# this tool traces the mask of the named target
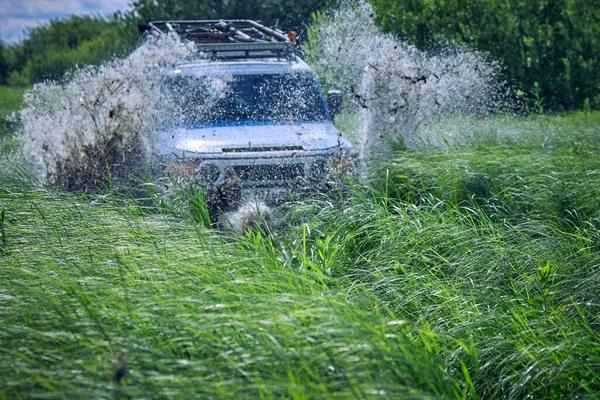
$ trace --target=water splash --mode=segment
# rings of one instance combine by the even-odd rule
[[[149,170],[166,160],[167,154],[161,154],[155,142],[159,135],[177,131],[179,135],[186,135],[186,129],[214,122],[241,123],[245,119],[256,121],[279,121],[284,124],[292,124],[297,120],[312,121],[325,116],[312,110],[315,100],[320,103],[321,99],[313,80],[299,73],[287,77],[272,75],[249,77],[233,76],[225,69],[214,65],[207,71],[189,69],[185,64],[205,63],[208,55],[199,51],[194,43],[180,40],[176,35],[161,35],[157,37],[150,36],[145,43],[127,58],[114,60],[99,67],[90,67],[77,70],[61,82],[46,82],[35,85],[26,95],[20,117],[22,124],[21,140],[25,159],[43,183],[77,189],[106,184],[129,183],[128,176],[148,175],[155,178]],[[245,96],[232,96],[233,90],[241,90]],[[305,85],[307,79],[313,84]]]
[[[160,70],[176,62],[194,55],[193,47],[183,43],[175,36],[164,35],[158,38],[150,37],[127,58],[114,60],[97,67],[89,67],[77,70],[62,82],[46,82],[37,84],[24,96],[24,106],[20,113],[22,125],[21,138],[24,156],[37,176],[45,183],[72,188],[80,188],[106,182],[120,174],[128,174],[132,169],[139,170],[148,162],[151,155],[150,144],[156,121],[154,117],[156,102],[158,98],[157,77]]]
[[[413,146],[422,141],[432,142],[432,136],[441,134],[423,128],[446,117],[471,116],[482,117],[509,108],[507,89],[500,77],[500,66],[481,53],[450,44],[435,54],[426,53],[381,32],[374,22],[375,14],[371,6],[361,1],[347,4],[327,15],[321,15],[310,29],[310,43],[305,48],[310,62],[321,81],[328,87],[334,87],[345,90],[348,97],[353,99],[352,106],[361,113],[361,153],[367,165],[373,165],[379,160],[386,160],[397,146]]]
[[[235,233],[242,235],[249,229],[252,229],[258,227],[264,230],[268,231],[270,226],[275,224],[277,218],[274,209],[260,202],[256,203],[250,202],[242,205],[234,211],[226,213],[222,222],[223,227],[230,230]]]
[[[151,164],[153,135],[165,122],[176,125],[185,121],[190,111],[180,106],[183,99],[203,97],[194,115],[205,115],[211,105],[226,95],[227,78],[208,79],[191,93],[162,94],[158,82],[161,69],[174,66],[182,61],[201,57],[192,43],[180,41],[176,36],[163,35],[157,38],[151,37],[129,57],[109,62],[101,66],[77,70],[61,83],[49,82],[38,84],[25,96],[25,105],[21,113],[23,151],[26,159],[44,183],[73,188],[80,188],[109,182],[119,177],[142,171]],[[322,16],[311,28],[310,43],[305,49],[309,61],[324,87],[344,89],[361,116],[361,148],[364,159],[371,164],[377,159],[386,159],[393,148],[391,143],[401,141],[410,146],[420,142],[428,142],[440,132],[428,128],[450,116],[457,122],[456,116],[482,116],[494,112],[502,104],[504,88],[500,82],[498,65],[488,61],[484,55],[454,46],[434,55],[425,53],[381,32],[374,22],[374,11],[365,2],[344,5],[327,16]]]

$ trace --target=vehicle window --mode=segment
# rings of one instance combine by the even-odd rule
[[[242,123],[264,122],[293,123],[322,121],[327,117],[321,93],[312,74],[302,73],[287,74],[243,75],[215,77],[198,77],[182,76],[170,77],[164,81],[162,87],[164,102],[168,111],[166,115],[184,125],[227,123]]]

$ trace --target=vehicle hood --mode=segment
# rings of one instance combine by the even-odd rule
[[[158,132],[154,139],[154,148],[161,154],[178,156],[191,153],[204,154],[215,154],[242,149],[249,152],[253,147],[258,151],[271,148],[276,149],[285,149],[301,147],[305,151],[320,151],[338,148],[351,148],[351,145],[331,123],[301,123],[303,124],[283,125],[266,124],[254,125],[245,125],[207,126],[196,128],[175,128],[171,130]]]

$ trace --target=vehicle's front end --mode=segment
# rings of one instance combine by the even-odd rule
[[[271,125],[211,127],[164,132],[157,136],[157,148],[161,151],[159,168],[172,180],[185,181],[203,186],[212,207],[216,206],[225,211],[235,208],[244,202],[259,202],[274,204],[297,198],[308,191],[323,190],[335,174],[350,172],[354,167],[355,158],[351,145],[330,123],[307,123],[295,125]]]
[[[231,211],[248,202],[262,203],[270,205],[302,197],[307,191],[326,190],[327,183],[338,173],[350,173],[355,167],[356,155],[351,145],[334,126],[326,102],[310,68],[293,54],[263,51],[262,47],[247,47],[258,50],[237,55],[235,50],[222,57],[211,57],[177,65],[164,71],[160,79],[161,95],[158,112],[160,128],[153,141],[157,159],[155,169],[162,181],[183,182],[203,186],[211,215],[219,211]]]

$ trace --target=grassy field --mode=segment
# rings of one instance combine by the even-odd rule
[[[356,184],[325,197],[292,206],[285,217],[286,227],[250,230],[242,237],[211,231],[194,222],[194,211],[177,212],[115,195],[84,195],[36,187],[6,166],[0,172],[0,399],[29,398],[473,398],[597,398],[600,386],[600,114],[473,122],[459,140],[442,142],[446,145],[399,153],[370,183]]]

